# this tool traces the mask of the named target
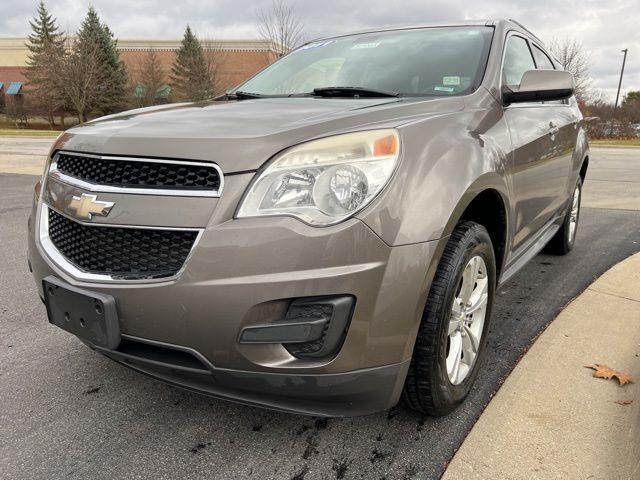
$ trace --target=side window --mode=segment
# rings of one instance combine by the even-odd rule
[[[551,70],[555,69],[552,62],[548,56],[541,49],[534,45],[532,45],[533,49],[533,53],[538,69],[547,70]]]
[[[554,70],[555,66],[547,54],[541,49],[535,45],[531,44],[534,57],[537,65],[537,69],[546,70]],[[565,100],[549,101],[542,103],[549,104],[555,104],[557,105],[568,104],[568,100],[566,98]]]
[[[503,83],[507,85],[519,85],[525,71],[536,69],[534,61],[528,46],[527,42],[524,38],[517,36],[510,36],[507,41],[503,69]]]

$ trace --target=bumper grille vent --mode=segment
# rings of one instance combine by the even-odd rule
[[[115,279],[130,280],[160,278],[174,276],[183,266],[197,237],[198,232],[112,227],[80,224],[54,211],[49,208],[49,237],[52,243],[67,260],[83,271],[94,274],[108,275]]]

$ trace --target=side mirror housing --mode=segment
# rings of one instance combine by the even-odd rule
[[[519,86],[510,86],[504,85],[502,88],[502,96],[504,104],[527,102],[550,101],[567,99],[573,95],[575,88],[573,76],[570,72],[557,70],[529,70],[524,73]]]

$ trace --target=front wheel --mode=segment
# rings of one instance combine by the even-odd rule
[[[562,224],[560,228],[546,246],[545,252],[558,255],[565,255],[570,252],[573,248],[575,241],[580,214],[582,187],[582,180],[579,176],[574,190],[570,204]]]
[[[484,351],[495,290],[496,272],[494,253],[489,234],[483,226],[466,220],[457,226],[447,244],[433,281],[419,330],[403,393],[403,400],[410,408],[433,415],[444,415],[458,406],[468,394],[477,375]]]

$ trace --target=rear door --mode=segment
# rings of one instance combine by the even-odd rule
[[[503,109],[511,136],[512,146],[511,162],[508,167],[511,182],[514,212],[512,254],[527,246],[529,240],[535,239],[536,235],[552,216],[557,197],[566,178],[564,170],[558,163],[560,152],[557,141],[559,129],[552,106],[539,102],[510,104]],[[505,47],[502,76],[502,85],[518,86],[524,73],[529,70],[535,70],[536,66],[528,39],[515,33],[509,33]]]

